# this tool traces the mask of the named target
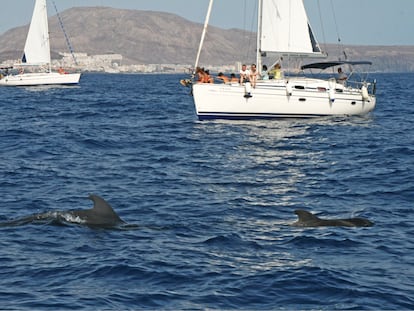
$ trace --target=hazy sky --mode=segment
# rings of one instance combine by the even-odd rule
[[[338,34],[343,44],[390,45],[414,45],[414,0],[304,0],[308,11],[309,19],[319,41],[332,43],[337,42]],[[163,11],[174,13],[192,21],[203,23],[209,0],[54,0],[60,12],[73,6],[105,6],[130,9]],[[255,9],[257,0],[216,0],[211,21],[212,25],[224,28],[244,28],[255,31],[255,25],[251,20],[256,14]],[[34,0],[0,0],[0,34],[11,28],[29,23],[34,5]],[[51,15],[56,15],[53,6],[49,5],[49,11]],[[323,28],[321,26],[320,10],[322,12]]]

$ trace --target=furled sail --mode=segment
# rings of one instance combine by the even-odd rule
[[[49,35],[47,13],[47,9],[46,0],[36,0],[32,18],[29,30],[24,49],[24,54],[22,58],[22,63],[35,64],[45,64],[50,63],[50,52]]]
[[[286,54],[294,56],[296,55],[321,56],[323,55],[310,26],[303,2],[302,0],[262,0],[262,10],[261,14],[262,18],[261,31],[261,45],[260,50],[263,52]]]

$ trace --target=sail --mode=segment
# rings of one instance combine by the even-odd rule
[[[24,49],[24,54],[22,58],[22,63],[35,64],[41,64],[50,63],[50,51],[49,36],[47,14],[47,9],[46,0],[36,0],[32,18],[29,30]]]
[[[260,49],[263,52],[273,52],[283,54],[296,55],[300,56],[305,55],[313,56],[322,55],[321,50],[317,42],[310,26],[303,2],[302,0],[262,0],[261,25],[261,36],[260,40],[261,44]]]

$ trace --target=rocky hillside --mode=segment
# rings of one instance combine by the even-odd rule
[[[80,7],[67,10],[60,14],[73,47],[76,52],[85,52],[89,54],[95,54],[118,53],[123,55],[125,64],[172,63],[186,64],[194,62],[202,29],[202,25],[186,20],[176,15],[159,12],[117,9],[102,7]],[[210,64],[233,63],[235,59],[242,59],[246,57],[246,52],[242,47],[242,43],[247,41],[243,38],[249,34],[244,31],[234,29],[225,31],[211,26],[203,55],[203,62]],[[14,56],[18,58],[21,54],[27,32],[28,26],[11,29],[0,36],[0,61]],[[68,51],[64,38],[56,17],[51,17],[49,23],[52,51]]]
[[[173,14],[159,12],[115,9],[104,7],[77,7],[62,12],[61,16],[75,52],[85,52],[89,54],[98,54],[117,53],[123,55],[124,64],[190,64],[194,61],[203,25],[186,20]],[[202,56],[201,63],[211,65],[232,64],[236,61],[253,61],[255,52],[255,39],[253,34],[242,30],[233,29],[227,30],[210,27]],[[414,71],[414,46],[346,46],[345,50],[350,59],[361,59],[373,61],[375,65],[372,69],[380,71]],[[24,26],[9,30],[0,36],[0,62],[9,59],[16,59],[20,57],[27,32],[29,26]],[[50,26],[52,53],[57,58],[60,51],[68,51],[64,38],[56,17],[50,17]],[[337,55],[335,46],[328,45],[328,51],[331,56]]]

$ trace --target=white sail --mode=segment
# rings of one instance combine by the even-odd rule
[[[4,76],[0,76],[0,86],[26,86],[49,85],[70,85],[79,83],[81,73],[67,73],[63,71],[56,72],[52,72],[51,65],[50,49],[48,25],[47,9],[46,0],[36,0],[32,18],[24,49],[24,53],[21,62],[34,67],[38,65],[42,71],[44,69],[44,65],[48,65],[47,71],[27,72],[21,71],[16,75],[12,73],[9,73]]]
[[[311,56],[322,55],[321,50],[312,32],[302,0],[262,0],[262,10],[261,14],[262,18],[260,48],[261,52],[272,52],[276,53],[302,56],[307,55]]]
[[[46,0],[36,0],[32,18],[29,30],[24,49],[24,54],[22,60],[23,63],[34,64],[50,64],[50,50],[49,35],[48,24],[47,9]]]

